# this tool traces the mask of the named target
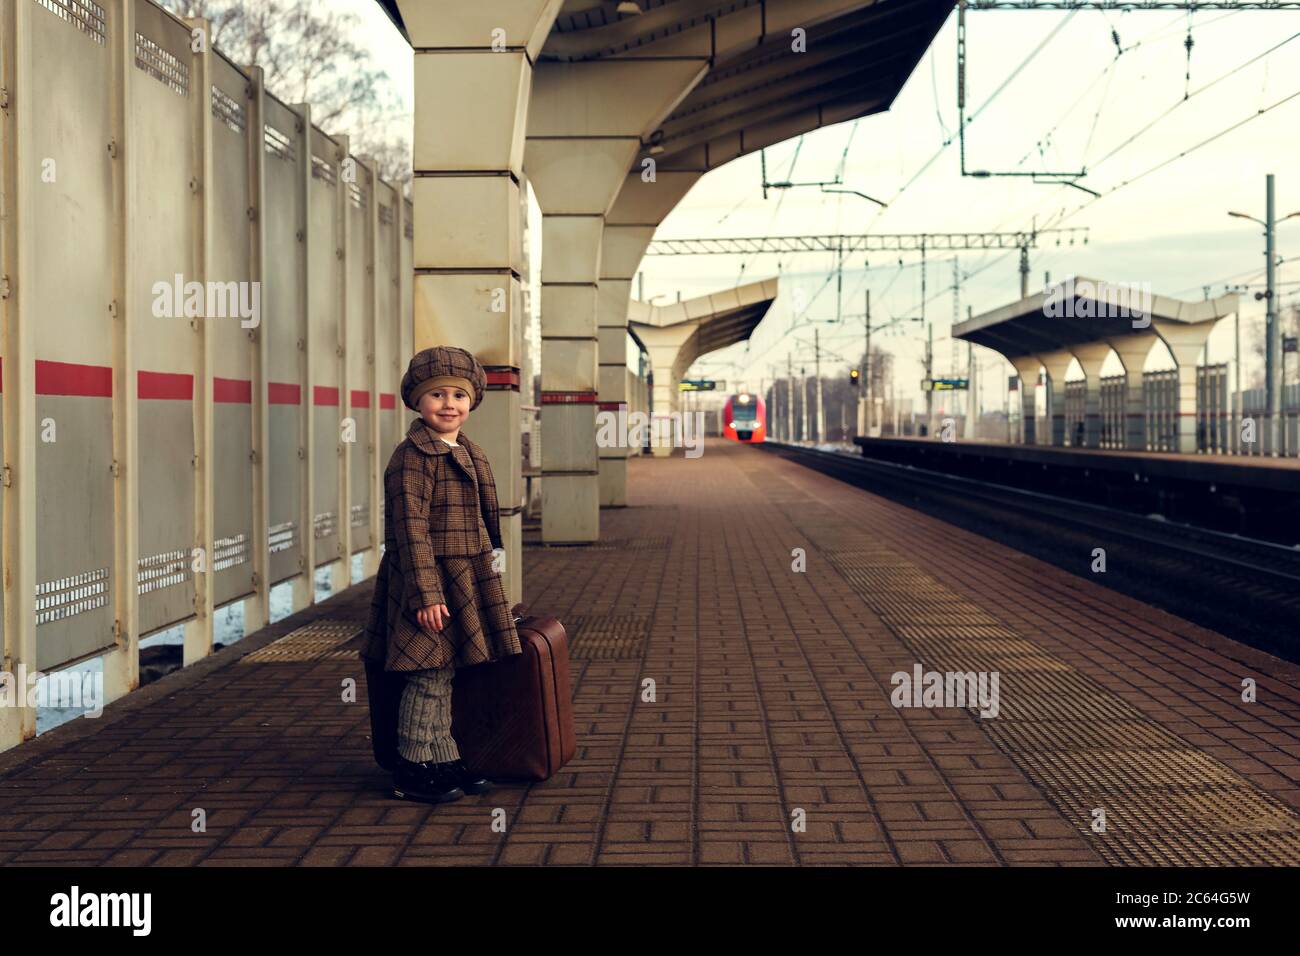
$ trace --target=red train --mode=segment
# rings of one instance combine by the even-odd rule
[[[765,404],[761,397],[752,393],[738,393],[727,397],[723,409],[723,438],[744,443],[756,443],[766,441],[766,411]]]

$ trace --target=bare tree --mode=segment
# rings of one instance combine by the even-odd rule
[[[212,45],[238,64],[262,66],[267,89],[286,104],[310,103],[313,122],[330,135],[349,135],[352,153],[372,159],[384,179],[409,191],[412,164],[410,138],[401,131],[411,121],[386,71],[375,66],[371,52],[353,40],[359,17],[323,9],[307,0],[159,0],[167,9],[179,16],[207,18],[212,25]]]

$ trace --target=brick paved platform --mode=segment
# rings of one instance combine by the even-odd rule
[[[76,720],[0,757],[0,864],[322,865],[529,864],[840,864],[1067,865],[1300,862],[1300,676],[1297,669],[1042,563],[764,453],[713,440],[699,459],[634,460],[629,467],[629,508],[602,511],[602,542],[590,547],[525,548],[525,602],[558,615],[571,630],[579,749],[575,760],[545,784],[506,787],[436,808],[396,801],[371,757],[362,670],[342,644],[273,642],[313,621],[358,621],[369,599],[369,581],[111,705],[100,720]],[[920,664],[927,670],[998,671],[1001,713],[987,720],[968,708],[895,708],[890,677]],[[342,702],[343,681],[356,678],[358,703]],[[1258,701],[1241,702],[1244,678],[1257,681]],[[804,549],[806,571],[792,571],[793,549]],[[506,833],[492,829],[494,808],[504,809]],[[206,832],[191,830],[196,808],[206,814]],[[1093,832],[1097,809],[1105,812],[1106,832]]]

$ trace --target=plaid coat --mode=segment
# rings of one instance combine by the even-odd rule
[[[389,672],[470,666],[519,653],[521,646],[500,575],[493,568],[493,548],[501,547],[498,499],[490,465],[484,451],[461,432],[456,449],[437,437],[437,433],[417,416],[393,454],[385,470],[385,550],[375,582],[362,658],[382,663]],[[422,629],[415,616],[418,609],[445,603],[452,617],[438,633]]]

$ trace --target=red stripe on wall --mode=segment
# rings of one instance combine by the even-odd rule
[[[487,388],[518,388],[520,381],[520,374],[518,369],[510,367],[493,367],[485,369]]]
[[[380,393],[380,409],[394,409],[396,406],[395,399],[395,395],[391,393]]]
[[[362,390],[352,390],[351,395],[350,406],[358,408],[366,408],[370,407],[370,392]]]
[[[140,370],[137,379],[138,398],[143,399],[168,400],[191,400],[193,396],[193,376],[185,373],[171,373]]]
[[[35,360],[35,389],[37,394],[112,397],[112,369],[108,367],[43,360]]]
[[[541,397],[542,404],[597,404],[597,393],[593,391],[587,391],[583,392],[543,391]]]
[[[213,394],[214,402],[243,403],[251,404],[252,398],[252,385],[251,380],[239,380],[214,377],[214,389]]]
[[[301,400],[301,388],[298,384],[270,382],[268,386],[268,403],[273,404],[299,404]]]
[[[336,387],[318,386],[314,386],[313,404],[320,406],[337,406],[339,403],[339,389]]]

